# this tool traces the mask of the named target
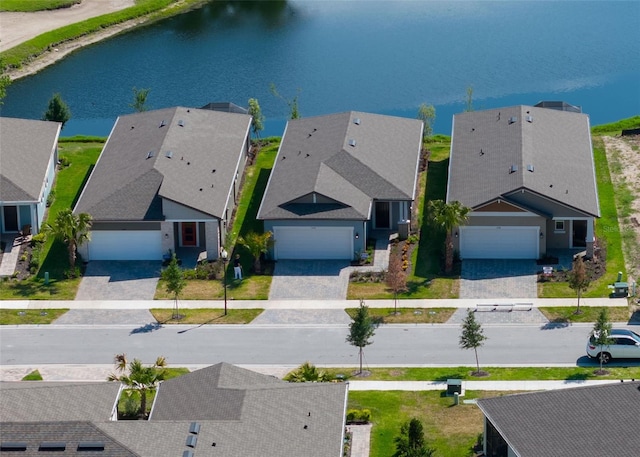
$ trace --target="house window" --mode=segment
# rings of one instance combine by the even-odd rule
[[[565,230],[565,222],[563,221],[555,221],[555,232],[564,232]]]

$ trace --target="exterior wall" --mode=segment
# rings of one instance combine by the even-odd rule
[[[215,260],[218,258],[220,250],[220,246],[219,242],[220,238],[219,233],[219,223],[216,221],[210,221],[202,224],[205,232],[204,238],[206,246],[207,260]]]
[[[208,220],[215,219],[215,217],[187,207],[178,203],[163,198],[162,202],[163,214],[166,220],[176,220],[189,221]]]
[[[482,213],[472,213],[468,218],[467,226],[505,226],[538,226],[541,232],[545,236],[539,240],[539,256],[545,256],[547,247],[546,243],[547,233],[547,221],[544,217],[528,213],[514,213],[517,214],[528,214],[521,216],[496,216],[482,215]],[[453,241],[455,250],[460,250],[460,240],[458,236],[454,236]],[[454,229],[454,233],[458,233],[460,229]]]
[[[358,238],[353,239],[353,246],[354,252],[361,252],[365,250],[367,234],[365,233],[366,226],[364,221],[356,221],[350,220],[346,221],[332,220],[264,220],[264,230],[273,232],[273,226],[304,227],[352,227],[354,231],[354,234],[358,234]],[[271,248],[268,254],[273,259],[273,248]]]
[[[101,230],[111,231],[114,230],[139,230],[143,231],[152,230],[161,230],[161,222],[111,222],[95,221],[92,226],[92,231]]]
[[[160,223],[160,229],[162,232],[162,250],[163,254],[169,254],[169,252],[175,252],[175,243],[174,238],[175,234],[174,227],[174,223],[165,221]]]
[[[545,235],[546,239],[547,248],[554,249],[565,249],[571,247],[571,229],[569,220],[563,220],[564,224],[564,230],[555,230],[556,220],[547,220]]]

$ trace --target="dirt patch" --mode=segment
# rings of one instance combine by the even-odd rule
[[[614,184],[619,212],[619,228],[623,235],[622,239],[625,262],[629,283],[640,276],[640,135],[614,137],[606,136],[602,137],[604,142],[611,178]],[[620,200],[624,200],[622,206]],[[623,205],[623,211],[619,211]],[[626,235],[630,233],[631,237]]]

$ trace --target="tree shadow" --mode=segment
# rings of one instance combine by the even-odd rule
[[[130,335],[137,334],[151,333],[152,332],[160,329],[163,328],[162,323],[156,322],[152,322],[139,327],[134,329],[130,331]]]
[[[571,326],[571,322],[564,318],[557,318],[546,323],[539,328],[542,330],[554,330],[566,328],[570,326]]]

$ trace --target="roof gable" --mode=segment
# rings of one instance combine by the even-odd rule
[[[0,117],[0,201],[39,201],[47,173],[48,167],[56,150],[61,124],[56,122]]]
[[[244,148],[252,118],[247,115],[199,109],[177,107],[122,116],[118,119],[76,207],[76,212],[88,212],[97,220],[113,220],[115,214],[119,220],[156,220],[162,217],[158,212],[159,196],[212,216],[222,218],[231,187],[236,177],[240,162],[244,157]],[[124,189],[130,189],[125,196]]]
[[[471,208],[521,188],[525,188],[556,201],[592,215],[599,215],[599,209],[588,115],[532,106],[516,106],[485,111],[456,114],[454,118],[447,199],[451,201],[457,200]]]

